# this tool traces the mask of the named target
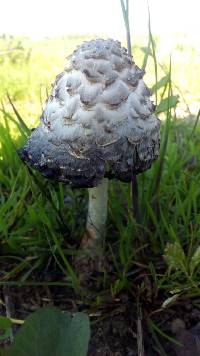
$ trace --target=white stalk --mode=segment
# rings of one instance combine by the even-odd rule
[[[87,235],[87,239],[85,239],[84,247],[94,251],[96,253],[100,252],[105,234],[106,228],[107,211],[108,193],[108,179],[104,178],[100,184],[97,187],[88,189],[89,193],[89,201],[87,221],[86,227]]]

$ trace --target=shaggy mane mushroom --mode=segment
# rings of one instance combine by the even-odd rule
[[[107,215],[107,201],[108,179],[115,178],[125,182],[130,182],[133,176],[150,168],[151,164],[159,156],[160,134],[160,122],[154,112],[154,106],[150,99],[150,91],[142,80],[144,72],[136,66],[126,49],[121,47],[120,41],[98,39],[85,42],[74,51],[69,60],[69,65],[62,73],[57,76],[41,117],[41,124],[32,133],[26,145],[19,151],[23,161],[40,171],[45,177],[54,179],[76,188],[89,188],[89,204],[85,238],[83,239],[82,246],[90,250],[92,254],[96,254],[101,240],[105,233],[105,227]]]

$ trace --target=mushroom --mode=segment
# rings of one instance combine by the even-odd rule
[[[126,49],[121,47],[120,42],[109,39],[98,39],[85,42],[75,50],[69,59],[69,65],[62,73],[57,76],[41,117],[41,124],[33,130],[31,136],[25,146],[19,151],[23,161],[40,171],[45,177],[54,179],[76,188],[89,188],[89,205],[85,236],[82,242],[82,247],[89,249],[94,257],[101,249],[101,242],[104,235],[107,215],[108,179],[116,178],[124,182],[130,182],[133,176],[150,168],[151,164],[159,155],[160,135],[160,122],[154,112],[154,106],[150,99],[150,91],[142,80],[145,71],[138,68],[127,53]]]

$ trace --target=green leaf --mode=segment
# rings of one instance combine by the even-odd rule
[[[62,312],[58,309],[53,307],[47,307],[39,310],[32,314],[28,317],[18,333],[15,342],[11,347],[10,352],[10,356],[86,356],[88,348],[88,344],[90,335],[89,320],[87,315],[83,313],[77,313],[73,315],[68,312]]]
[[[26,135],[29,136],[31,132],[31,131],[27,126],[19,113],[16,108],[9,94],[10,93],[7,93],[7,97],[9,102],[12,107],[13,110],[20,125]]]
[[[151,89],[153,93],[156,91],[157,91],[161,88],[167,85],[167,83],[170,81],[170,77],[169,72],[168,74],[161,78]]]
[[[166,308],[173,304],[178,298],[179,298],[180,294],[174,294],[174,295],[166,299],[162,304],[161,308],[165,309]]]
[[[175,244],[169,243],[168,243],[165,249],[165,252],[164,257],[169,267],[170,268],[171,268],[183,271],[184,268],[186,264],[186,257],[181,245],[178,243],[173,243]]]
[[[149,56],[153,56],[150,46],[146,47],[140,47],[141,51]]]
[[[200,245],[196,250],[191,259],[189,267],[190,267],[191,276],[194,272],[194,271],[196,268],[200,263]]]
[[[171,96],[161,100],[156,109],[156,112],[157,114],[167,111],[167,110],[177,106],[177,105],[179,101],[179,96],[177,95],[175,96],[173,95]]]
[[[148,47],[141,47],[141,49],[144,53],[143,63],[141,69],[145,71],[147,64],[149,55],[150,56],[152,56],[151,50],[150,46],[151,48],[151,44],[150,39],[149,37],[148,43]]]
[[[0,316],[0,330],[1,332],[0,337],[0,341],[1,341],[9,337],[10,337],[11,333],[11,329],[12,323],[10,319],[6,317]]]

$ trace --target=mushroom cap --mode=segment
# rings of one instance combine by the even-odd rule
[[[57,76],[41,117],[41,124],[33,131],[26,145],[19,151],[21,158],[41,172],[45,177],[55,179],[75,187],[95,187],[103,177],[114,178],[127,182],[131,180],[132,176],[148,169],[159,154],[160,138],[160,120],[155,116],[153,104],[150,100],[150,91],[142,80],[144,72],[136,66],[126,49],[121,47],[120,41],[98,39],[85,42],[73,52],[69,59],[69,66],[62,73]]]

